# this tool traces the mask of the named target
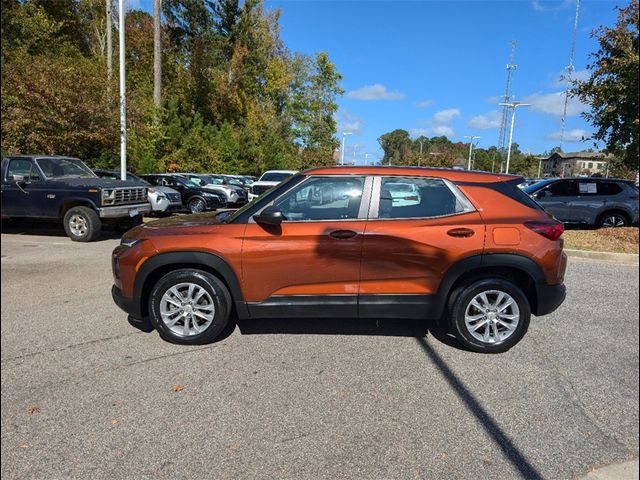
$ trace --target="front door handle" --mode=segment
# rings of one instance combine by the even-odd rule
[[[455,228],[447,231],[447,234],[450,236],[460,238],[467,238],[472,236],[475,234],[474,230],[466,228]]]
[[[330,233],[329,234],[332,238],[339,239],[349,239],[353,238],[358,235],[357,232],[350,230],[337,230]]]

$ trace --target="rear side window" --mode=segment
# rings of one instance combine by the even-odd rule
[[[378,219],[400,219],[440,217],[462,213],[470,209],[462,201],[442,179],[413,177],[382,177],[378,211]]]
[[[600,182],[598,185],[598,194],[603,196],[614,195],[620,194],[623,190],[621,185],[615,182]]]

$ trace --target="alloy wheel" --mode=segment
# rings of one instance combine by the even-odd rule
[[[82,237],[87,233],[88,227],[87,219],[81,215],[77,214],[73,214],[69,220],[69,228],[73,235],[78,237]]]
[[[606,228],[611,228],[622,227],[626,226],[626,222],[624,218],[620,215],[612,214],[605,217],[602,222],[602,226]]]
[[[169,288],[162,297],[160,303],[160,313],[162,322],[175,334],[184,337],[198,335],[205,331],[212,324],[215,314],[215,306],[212,297],[206,289],[196,283],[179,283]]]
[[[465,323],[467,330],[476,340],[488,344],[500,344],[510,337],[516,331],[520,318],[520,311],[517,303],[513,297],[504,291],[496,290],[487,290],[474,296],[467,306],[465,312]]]

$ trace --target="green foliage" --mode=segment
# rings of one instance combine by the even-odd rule
[[[632,0],[628,7],[619,10],[617,23],[614,28],[600,27],[591,34],[599,41],[599,50],[592,55],[594,62],[588,66],[592,73],[588,80],[575,83],[573,93],[590,106],[592,110],[583,114],[597,129],[593,139],[604,141],[609,151],[619,157],[628,168],[637,170],[639,154],[638,138],[640,125],[638,116],[639,108],[638,98],[639,82],[639,9],[638,0]]]
[[[325,52],[310,57],[289,53],[279,36],[279,12],[265,11],[262,0],[164,0],[162,37],[163,105],[158,110],[153,103],[153,18],[144,11],[128,11],[125,23],[126,34],[128,165],[133,172],[184,171],[258,174],[269,168],[299,168],[331,164],[338,142],[335,135],[336,97],[343,92],[339,85],[342,78]],[[2,0],[2,152],[68,154],[82,157],[95,166],[116,167],[119,159],[119,134],[117,68],[110,83],[106,73],[106,24],[104,0]]]

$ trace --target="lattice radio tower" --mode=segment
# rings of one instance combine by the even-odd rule
[[[511,103],[514,99],[511,90],[513,72],[517,69],[517,65],[514,63],[515,57],[515,49],[517,41],[512,39],[511,44],[509,62],[506,66],[507,72],[507,76],[505,92],[502,98],[502,103]],[[509,107],[505,106],[503,108],[498,143],[498,150],[502,155],[506,150],[506,139],[509,128],[508,124],[509,120]]]
[[[574,73],[575,72],[574,59],[577,32],[579,16],[580,0],[576,0],[576,8],[573,27],[569,63],[565,70],[566,70],[566,76],[561,77],[561,80],[566,79],[567,83],[564,95],[564,107],[561,122],[560,149],[562,149],[565,132],[568,103],[570,95],[569,91],[571,87]]]

